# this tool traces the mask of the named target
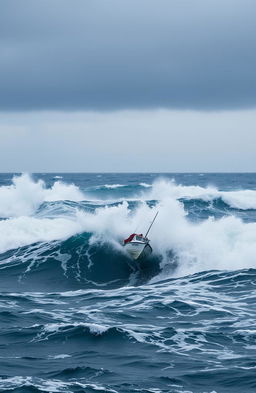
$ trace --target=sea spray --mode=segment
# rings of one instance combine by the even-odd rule
[[[24,174],[20,176],[14,176],[12,180],[12,184],[8,186],[0,186],[0,217],[3,218],[23,216],[32,215],[39,207],[43,202],[48,201],[68,200],[79,201],[85,199],[85,197],[78,187],[72,184],[65,184],[59,181],[56,181],[51,188],[46,188],[45,184],[43,180],[34,181],[31,176],[27,174]]]

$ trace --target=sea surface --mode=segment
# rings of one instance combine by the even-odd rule
[[[256,393],[256,174],[64,174],[0,174],[0,391],[20,393],[54,392],[165,393]],[[153,252],[152,257],[137,264],[126,255],[121,241],[132,232],[145,233],[157,210],[158,216],[149,235]]]

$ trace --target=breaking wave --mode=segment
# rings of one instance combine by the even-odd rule
[[[5,254],[0,265],[5,267],[10,260],[5,253],[23,248],[23,257],[27,252],[27,248],[37,244],[49,249],[49,259],[51,254],[51,244],[58,242],[59,261],[74,260],[76,250],[66,250],[65,255],[61,251],[69,239],[83,247],[83,264],[92,267],[100,257],[114,260],[120,258],[129,265],[130,262],[121,245],[122,239],[133,231],[145,232],[154,214],[159,211],[158,217],[151,231],[150,236],[155,258],[159,267],[154,269],[154,275],[160,268],[161,272],[154,279],[158,279],[171,276],[179,276],[212,269],[231,270],[256,267],[256,223],[244,221],[239,215],[234,214],[234,209],[252,209],[256,202],[256,190],[220,191],[213,187],[187,186],[178,185],[173,181],[162,179],[156,181],[149,187],[134,185],[135,191],[127,197],[120,198],[119,190],[115,200],[115,193],[120,187],[115,183],[111,189],[112,195],[111,200],[90,198],[90,187],[86,186],[82,189],[75,185],[58,181],[48,186],[41,179],[33,180],[28,174],[13,177],[13,185],[0,187],[0,211],[3,218],[0,222],[0,253]],[[193,208],[197,214],[203,211],[202,202],[212,202],[220,198],[230,207],[223,212],[216,206],[208,205],[204,208],[212,213],[193,220]],[[112,281],[124,276],[119,273],[108,278]],[[63,261],[62,266],[69,264]],[[97,273],[101,275],[97,267]]]
[[[36,211],[43,202],[66,200],[80,201],[86,198],[83,195],[79,188],[72,184],[67,184],[57,181],[50,188],[46,188],[45,184],[42,180],[34,181],[27,173],[22,175],[13,177],[12,185],[4,186],[0,186],[0,217],[5,218],[32,215]]]

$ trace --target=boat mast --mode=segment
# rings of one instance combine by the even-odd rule
[[[147,232],[145,236],[146,238],[148,234],[157,216],[159,212],[160,211],[158,211],[155,216],[149,227]]]

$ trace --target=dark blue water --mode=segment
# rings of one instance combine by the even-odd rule
[[[50,392],[193,393],[256,392],[256,321],[256,174],[42,174],[26,175],[0,174],[0,392]],[[157,210],[159,214],[149,236],[153,250],[152,256],[138,265],[131,260],[122,247],[122,239],[135,231],[145,233]]]

